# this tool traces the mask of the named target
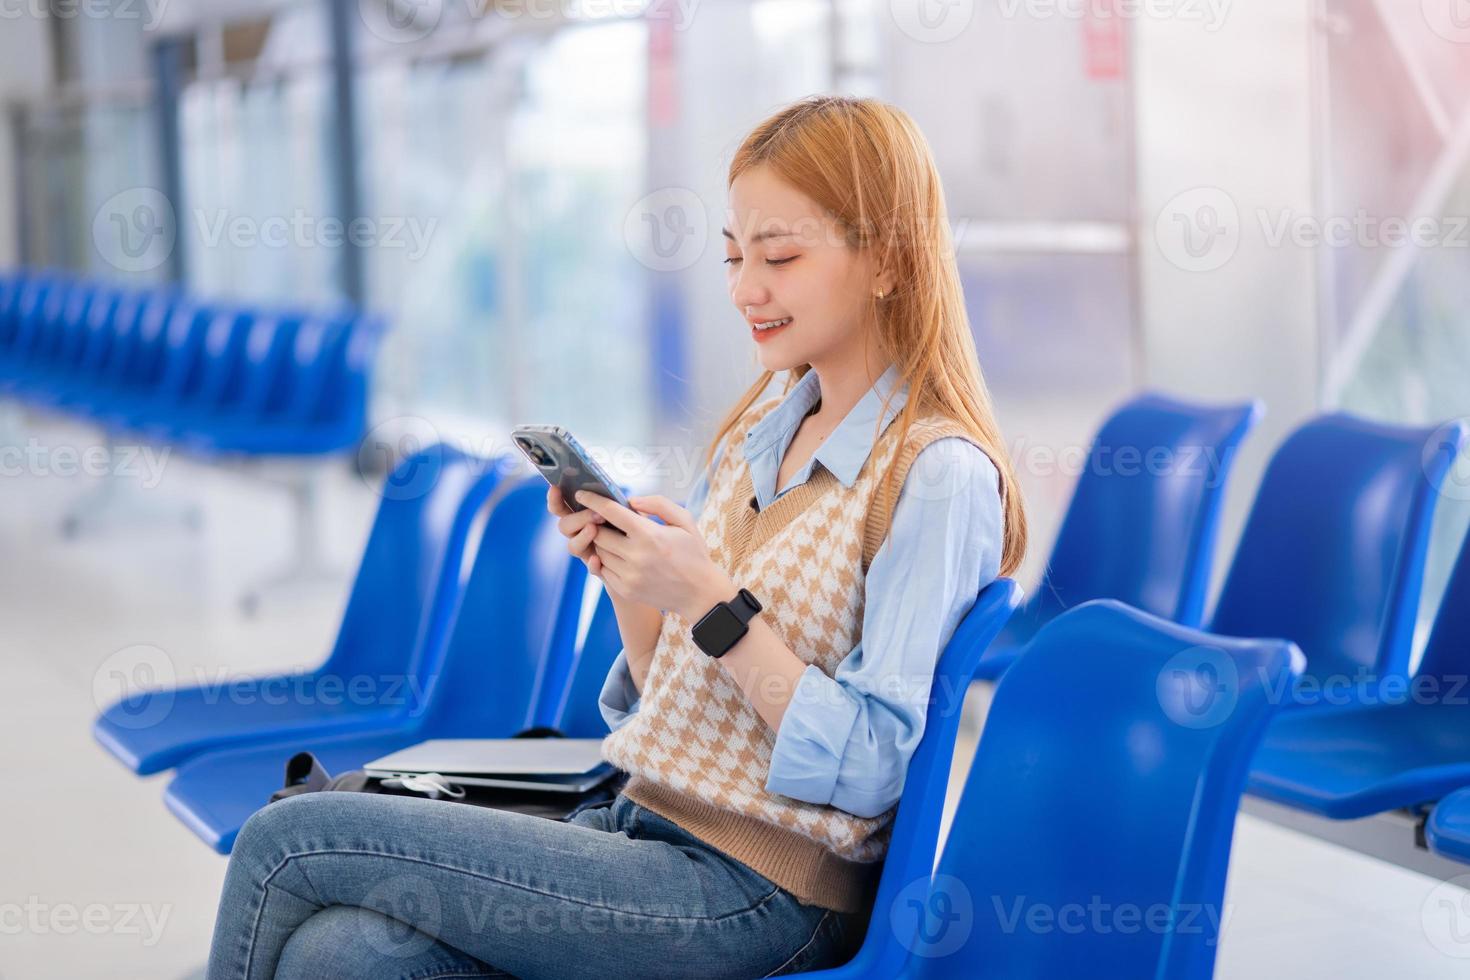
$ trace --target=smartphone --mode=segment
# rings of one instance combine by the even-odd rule
[[[551,485],[559,487],[567,506],[574,511],[587,509],[574,498],[577,491],[586,490],[603,495],[630,509],[632,505],[619,486],[566,429],[555,425],[520,425],[513,428],[512,437],[521,451]],[[604,526],[621,531],[609,523]]]

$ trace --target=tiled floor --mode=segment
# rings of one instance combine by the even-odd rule
[[[8,786],[0,796],[0,978],[183,978],[201,975],[225,864],[166,813],[160,798],[167,775],[139,781],[113,762],[91,739],[89,725],[112,684],[118,651],[143,643],[160,649],[178,678],[309,665],[326,654],[346,584],[265,605],[253,621],[239,613],[238,591],[284,558],[288,542],[285,497],[267,486],[170,458],[161,484],[145,496],[156,506],[192,499],[204,505],[205,524],[196,534],[175,526],[121,528],[66,542],[55,531],[65,507],[89,488],[89,478],[67,475],[53,451],[50,462],[7,467],[0,483],[0,742],[6,749]],[[1217,975],[1225,978],[1460,977],[1470,966],[1435,928],[1447,895],[1429,879],[1245,815],[1239,823],[1227,901],[1229,912]],[[346,570],[366,532],[375,498],[354,476],[333,473],[326,539]],[[957,781],[973,749],[988,690],[977,687],[967,708],[967,735],[956,760]],[[40,431],[47,446],[86,445],[87,434],[49,426]]]

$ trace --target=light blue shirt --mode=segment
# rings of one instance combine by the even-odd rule
[[[867,574],[861,639],[830,677],[814,664],[805,667],[777,732],[765,788],[770,792],[868,817],[880,815],[900,799],[909,760],[922,737],[937,658],[982,587],[997,577],[1001,559],[1003,522],[998,473],[986,454],[965,439],[945,436],[930,443],[916,458],[902,487],[885,540],[873,558]],[[849,488],[869,456],[884,397],[899,379],[896,366],[890,366],[779,493],[775,492],[778,467],[803,418],[820,397],[818,373],[810,370],[776,407],[751,428],[744,450],[760,510],[808,479],[819,464]],[[638,710],[641,699],[633,683],[623,649],[610,670],[600,697],[600,712],[615,731]],[[707,471],[702,470],[685,505],[697,518],[708,492]],[[884,416],[884,429],[904,406],[907,383],[893,397]],[[934,691],[942,706],[959,710],[965,692]]]

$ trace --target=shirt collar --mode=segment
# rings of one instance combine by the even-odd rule
[[[819,462],[847,487],[851,487],[873,448],[880,412],[883,413],[882,430],[901,411],[907,399],[908,387],[906,382],[901,384],[897,364],[888,367],[815,452],[813,459]],[[745,443],[744,456],[748,462],[775,444],[787,446],[807,413],[820,397],[819,379],[816,370],[808,370],[781,402],[750,429]],[[885,411],[882,401],[898,385]]]

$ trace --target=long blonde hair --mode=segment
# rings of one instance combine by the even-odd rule
[[[1009,576],[1023,561],[1027,540],[1027,521],[1013,466],[1003,440],[979,364],[957,270],[943,193],[929,145],[911,118],[900,109],[873,99],[814,95],[787,106],[758,125],[743,141],[730,164],[727,186],[752,166],[763,165],[837,218],[851,247],[875,249],[876,268],[892,270],[895,287],[881,300],[869,294],[880,350],[908,384],[909,397],[896,419],[901,445],[915,419],[936,414],[956,421],[971,434],[993,462],[999,474],[1005,521],[1000,574]],[[750,386],[719,425],[704,455],[708,469],[716,446],[769,385],[776,372],[767,370]],[[803,363],[787,377],[786,392],[812,368]],[[895,456],[885,472],[884,485],[892,501]]]

